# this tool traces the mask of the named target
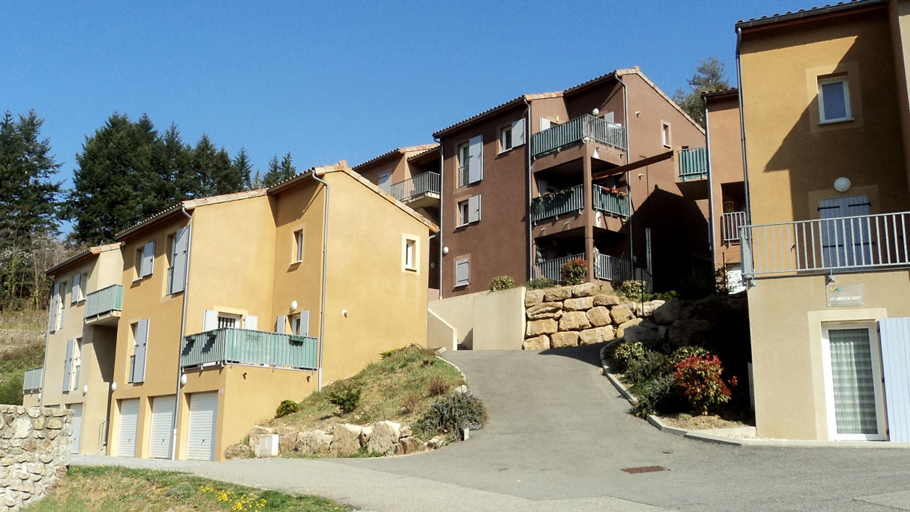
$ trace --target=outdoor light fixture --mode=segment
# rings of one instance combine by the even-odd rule
[[[87,394],[88,390],[88,385],[85,385],[83,389],[83,394]]]
[[[443,252],[444,255],[448,254],[449,250],[449,248],[448,247],[444,247],[442,252]]]
[[[348,309],[347,311],[346,309],[342,311],[342,315],[345,317],[349,316],[348,315]]]
[[[291,310],[296,310],[298,306],[298,304],[296,300],[292,301],[290,306]]]
[[[592,115],[597,116],[599,114],[599,110],[598,108],[594,108],[592,111]]]
[[[117,387],[117,383],[115,382],[114,381],[111,385],[111,389],[112,391],[116,391]]]
[[[187,376],[186,374],[182,374],[180,380],[180,382],[181,386],[185,385],[187,381]]]
[[[851,182],[848,178],[844,177],[840,177],[835,180],[834,185],[835,190],[839,192],[845,192],[849,190],[851,186]]]

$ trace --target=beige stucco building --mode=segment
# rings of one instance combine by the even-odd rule
[[[106,420],[104,432],[86,432],[102,440],[107,435],[106,453],[113,456],[221,460],[227,446],[240,441],[256,422],[272,417],[282,399],[300,400],[330,382],[352,376],[387,350],[425,341],[429,236],[436,226],[341,163],[311,169],[271,188],[182,202],[117,235],[119,244],[102,248],[95,267],[110,253],[112,260],[104,277],[122,284],[122,302],[106,317],[103,386],[89,380],[89,393],[103,393],[104,400],[92,400],[92,426]],[[77,399],[58,398],[62,371],[61,341],[86,334],[90,321],[74,303],[60,327],[49,334],[44,403],[75,403]],[[55,289],[92,264],[91,253],[54,267]],[[100,286],[101,271],[93,270],[89,286]],[[99,447],[83,442],[82,453],[94,453]]]
[[[743,274],[748,281],[757,430],[759,437],[840,441],[850,439],[910,441],[910,384],[906,378],[910,367],[910,285],[906,227],[909,220],[907,139],[910,134],[906,58],[910,49],[908,2],[865,0],[738,23],[740,80],[746,151],[746,187],[751,218],[742,241]]]

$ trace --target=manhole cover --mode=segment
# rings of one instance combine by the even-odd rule
[[[622,471],[631,474],[647,473],[654,472],[666,471],[667,469],[661,466],[646,466],[642,467],[625,468],[620,471]]]

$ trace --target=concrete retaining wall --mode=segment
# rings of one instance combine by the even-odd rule
[[[480,292],[431,302],[428,306],[429,311],[455,330],[456,344],[472,350],[521,350],[526,326],[525,315],[525,288],[519,287],[497,292]],[[451,333],[431,327],[428,331],[428,347],[449,347]]]

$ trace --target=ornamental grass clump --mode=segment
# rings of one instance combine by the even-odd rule
[[[723,370],[720,359],[716,356],[700,356],[694,355],[676,364],[673,376],[677,387],[693,409],[703,415],[707,415],[709,410],[730,401],[731,395],[731,389],[737,385],[737,377],[733,377],[726,382],[722,380],[721,375]]]
[[[454,393],[438,399],[434,402],[421,420],[414,424],[414,430],[421,433],[426,437],[431,437],[440,433],[447,434],[455,432],[462,428],[468,428],[472,430],[477,430],[483,427],[487,419],[487,414],[483,401],[466,391],[465,393]]]
[[[587,273],[587,264],[584,258],[577,258],[564,263],[561,267],[561,278],[567,285],[572,286],[577,285],[582,283]]]

